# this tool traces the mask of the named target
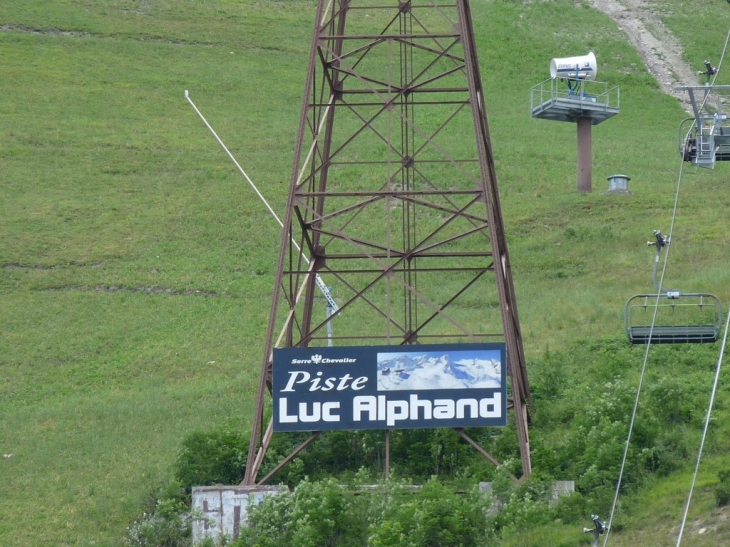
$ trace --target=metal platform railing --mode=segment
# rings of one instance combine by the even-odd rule
[[[574,121],[578,117],[589,117],[594,119],[594,125],[618,113],[620,105],[620,90],[618,86],[609,88],[607,83],[587,80],[575,80],[555,78],[545,80],[530,89],[532,117],[537,117],[565,121]]]

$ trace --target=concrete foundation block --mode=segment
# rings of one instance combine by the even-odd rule
[[[231,539],[239,538],[239,528],[247,525],[248,517],[248,507],[260,503],[266,496],[289,490],[286,486],[265,486],[216,486],[192,487],[192,507],[194,516],[193,523],[193,543],[197,544],[207,538],[212,538],[219,546],[223,537]]]

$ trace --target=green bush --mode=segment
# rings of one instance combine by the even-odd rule
[[[240,547],[353,547],[365,545],[366,520],[364,513],[358,507],[361,501],[332,479],[327,480],[312,482],[305,480],[297,486],[292,494],[284,493],[266,497],[260,505],[250,508],[249,519],[250,528],[242,530],[241,537],[233,545]]]
[[[350,488],[339,485],[332,479],[312,482],[305,480],[290,494],[283,494],[267,497],[259,506],[251,508],[249,516],[250,528],[242,530],[240,539],[232,544],[236,547],[430,547],[453,547],[483,545],[491,528],[487,513],[489,498],[477,492],[459,493],[433,478],[417,491],[405,483],[389,482],[374,488]]]
[[[584,521],[590,513],[588,500],[580,492],[575,492],[561,497],[556,506],[556,517],[560,519],[563,523],[576,523]]]
[[[719,471],[718,476],[720,481],[715,490],[715,496],[717,504],[720,507],[730,504],[730,469]]]
[[[187,504],[178,499],[165,499],[158,501],[152,513],[143,513],[142,517],[136,521],[128,528],[126,541],[127,547],[190,547],[192,543],[192,517]]]
[[[655,472],[658,476],[667,476],[671,473],[680,469],[684,464],[689,456],[690,452],[687,435],[683,429],[671,428],[662,431],[651,449],[647,449],[647,454],[650,458],[647,462],[647,468],[651,471]]]
[[[483,544],[491,527],[486,515],[489,501],[487,497],[477,492],[459,494],[433,477],[422,488],[417,494],[391,493],[390,497],[397,496],[401,499],[393,499],[384,505],[387,510],[371,520],[369,544],[375,547],[450,547],[471,546]]]
[[[692,397],[691,388],[686,378],[669,377],[658,378],[648,390],[649,397],[654,413],[664,421],[668,423],[688,423],[697,411],[698,402],[696,397]]]
[[[478,480],[486,479],[492,473],[492,466],[455,432],[449,429],[394,430],[391,434],[391,474],[420,482],[434,475],[450,478],[464,475],[464,469],[469,468]],[[316,480],[334,476],[343,477],[352,476],[364,469],[368,470],[371,476],[381,476],[385,458],[384,431],[331,431],[324,432],[274,478],[274,482],[281,482],[293,487],[306,476]],[[261,471],[260,477],[271,469],[306,438],[306,434],[291,433],[274,435]],[[480,443],[485,444],[491,440],[494,429],[476,428],[467,432]],[[508,448],[497,450],[496,455],[505,454],[509,456],[519,453],[518,445],[510,439]],[[516,437],[515,429],[500,430],[500,437]]]
[[[719,484],[715,490],[715,496],[718,507],[724,506],[730,504],[730,484]]]
[[[201,486],[219,484],[235,485],[241,482],[244,476],[249,440],[249,435],[226,428],[220,428],[205,432],[201,431],[190,434],[183,441],[174,466],[174,475],[177,481],[189,492],[193,486]]]

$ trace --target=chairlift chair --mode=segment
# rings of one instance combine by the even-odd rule
[[[720,335],[722,319],[722,305],[717,297],[708,293],[683,293],[677,290],[666,291],[659,287],[656,277],[661,249],[670,242],[659,231],[655,231],[656,242],[647,243],[657,247],[653,278],[658,294],[638,294],[631,297],[626,303],[624,325],[629,341],[634,344],[648,344],[709,343],[716,342]]]
[[[730,100],[730,85],[710,85],[708,80],[708,85],[700,86],[684,86],[676,89],[687,92],[692,108],[693,117],[683,120],[679,127],[678,146],[684,161],[689,162],[698,167],[713,169],[717,161],[730,161],[730,119],[724,109]],[[715,70],[707,61],[708,70],[700,74],[713,75]]]
[[[717,341],[720,333],[722,312],[720,302],[714,295],[706,293],[683,293],[675,297],[670,297],[665,294],[640,294],[632,296],[627,302],[625,308],[625,329],[630,342],[636,344],[712,343]],[[652,324],[656,309],[656,323]]]

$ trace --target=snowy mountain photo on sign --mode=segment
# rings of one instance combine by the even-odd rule
[[[377,360],[378,382],[378,391],[453,389],[498,388],[502,386],[500,352],[484,350],[479,351],[425,352],[378,353]]]

